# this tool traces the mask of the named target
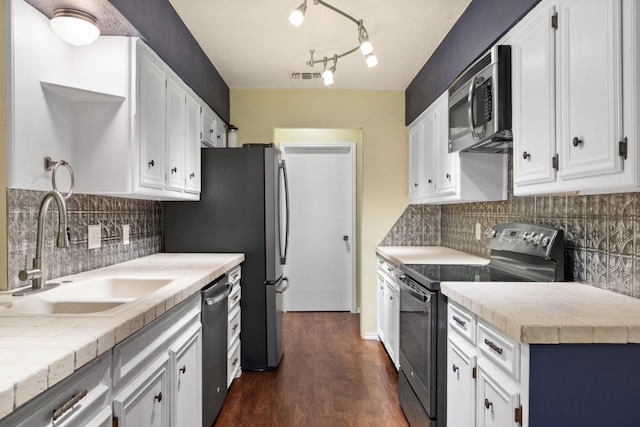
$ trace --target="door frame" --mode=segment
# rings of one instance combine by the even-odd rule
[[[351,224],[351,285],[351,313],[357,313],[357,283],[356,279],[357,269],[357,243],[358,239],[357,230],[357,206],[356,183],[357,172],[356,153],[356,142],[327,141],[326,143],[312,142],[314,143],[296,142],[281,142],[280,147],[284,160],[286,157],[287,149],[294,149],[300,151],[321,151],[325,149],[348,148],[348,152],[350,159],[350,164],[351,170],[349,175],[351,181],[349,186],[350,196]]]

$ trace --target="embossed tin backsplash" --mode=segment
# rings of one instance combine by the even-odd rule
[[[55,203],[51,204],[46,219],[44,239],[44,256],[48,279],[69,275],[118,263],[159,252],[161,248],[161,202],[121,198],[74,194],[67,203],[68,223],[71,238],[69,248],[55,248],[55,234],[57,230],[57,208]],[[24,267],[26,255],[29,267],[35,255],[38,213],[40,204],[46,192],[25,190],[7,189],[8,259],[8,288],[13,289],[29,284],[18,280],[18,272]],[[87,225],[99,223],[102,227],[102,248],[87,250]],[[125,223],[130,225],[130,245],[123,245],[122,236],[122,227]]]
[[[565,276],[567,280],[575,280],[601,288],[640,298],[640,193],[630,193],[584,196],[539,196],[515,197],[510,190],[508,200],[500,202],[472,203],[435,206],[410,205],[383,241],[383,245],[440,245],[488,258],[489,252],[485,245],[484,237],[479,242],[475,237],[476,224],[480,223],[483,231],[492,224],[515,221],[538,223],[560,228],[565,231]],[[427,233],[423,224],[431,224],[439,217],[438,227],[429,226],[429,230],[437,230]]]

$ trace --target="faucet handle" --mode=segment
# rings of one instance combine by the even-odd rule
[[[28,255],[25,255],[25,268],[18,273],[19,280],[24,281],[28,281],[36,279],[42,277],[42,272],[39,268],[35,268],[29,269],[28,266],[28,259],[29,259]]]

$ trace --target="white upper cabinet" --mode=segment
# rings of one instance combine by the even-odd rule
[[[172,78],[168,74],[167,79],[167,90],[166,109],[167,113],[166,122],[166,147],[167,159],[166,164],[167,188],[174,190],[185,190],[185,152],[187,148],[186,139],[186,95],[179,82],[176,77]]]
[[[634,0],[544,0],[512,30],[509,36],[513,54],[513,74],[514,194],[521,195],[566,192],[589,194],[638,190],[640,182],[636,171],[638,163],[636,146],[638,91],[638,38],[636,34],[638,19],[638,6]]]
[[[6,3],[7,75],[8,187],[44,191],[52,189],[51,172],[45,171],[43,159],[66,160],[74,169],[76,193],[129,197],[158,200],[198,200],[201,185],[200,152],[203,130],[202,111],[207,111],[211,138],[224,142],[224,124],[208,106],[148,47],[139,39],[118,36],[100,37],[90,45],[77,47],[65,43],[54,34],[46,17],[24,1],[17,0]],[[59,190],[66,192],[70,184],[70,177],[65,168],[60,168],[56,179]]]
[[[409,195],[410,203],[453,203],[477,201],[504,200],[507,195],[507,155],[470,153],[448,152],[448,92],[445,92],[409,126]]]
[[[166,90],[166,77],[163,64],[151,51],[139,48],[137,60],[138,84],[137,103],[137,128],[140,150],[139,162],[140,174],[140,186],[162,189],[164,185],[165,169],[165,150],[166,140],[165,123],[167,118],[165,106]]]

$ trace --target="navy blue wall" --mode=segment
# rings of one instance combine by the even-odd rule
[[[536,4],[540,0],[473,0],[433,54],[406,89],[405,94],[405,124],[409,124],[427,108],[438,96],[444,92],[457,76],[481,54],[486,50]]]
[[[229,88],[174,9],[168,0],[109,0],[115,7],[139,32],[150,47],[226,122],[230,122]]]

